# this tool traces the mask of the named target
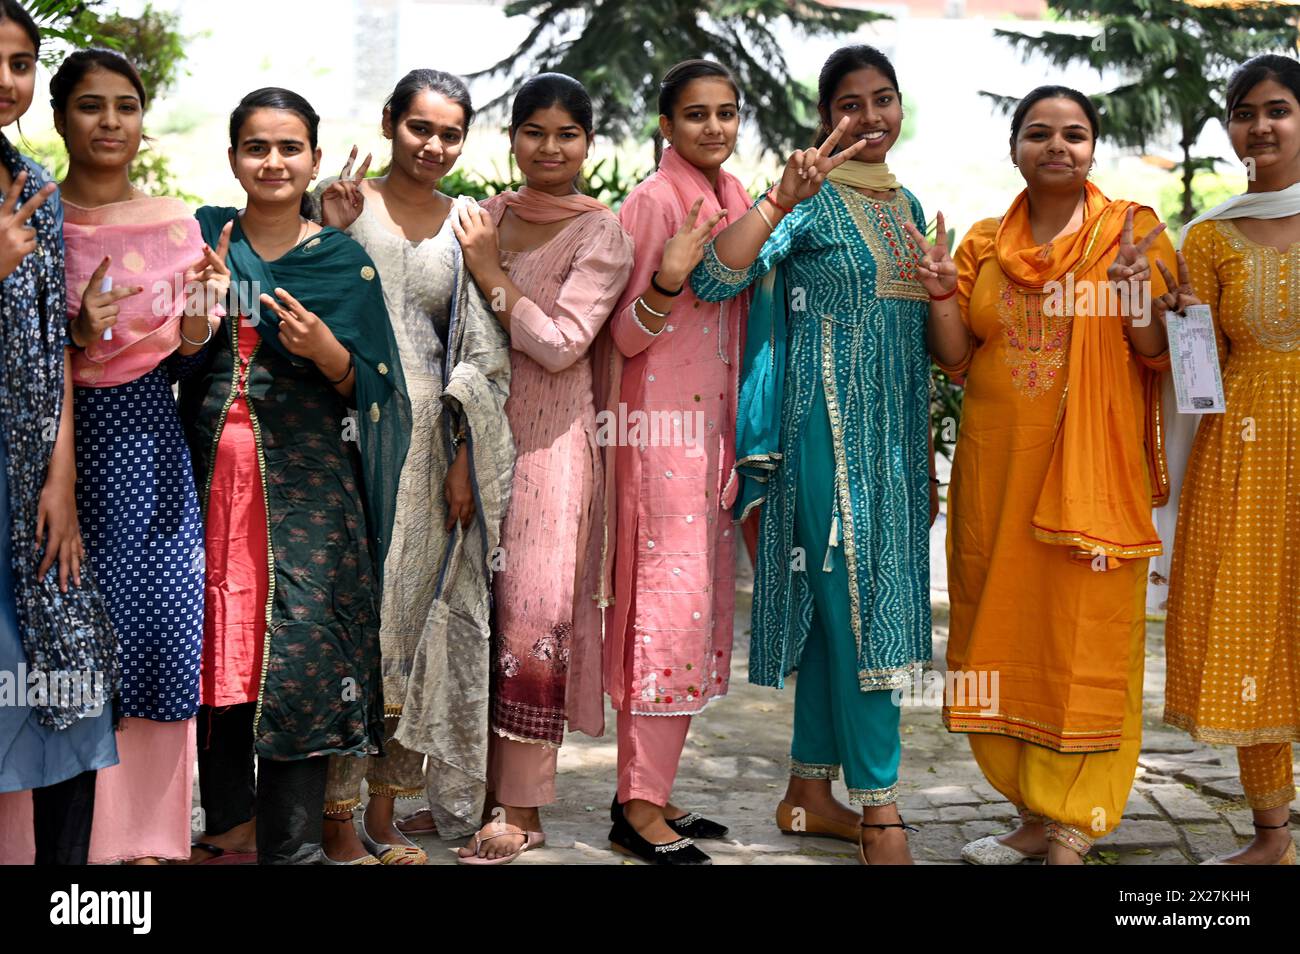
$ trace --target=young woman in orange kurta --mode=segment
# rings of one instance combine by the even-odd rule
[[[983,709],[971,699],[946,699],[944,718],[949,730],[970,733],[973,753],[989,781],[1022,811],[1022,827],[1010,837],[975,841],[962,854],[973,863],[1003,864],[1046,855],[1052,864],[1080,863],[1092,840],[1117,826],[1133,779],[1140,742],[1146,557],[1161,551],[1150,516],[1151,494],[1162,482],[1147,455],[1152,368],[1168,362],[1162,322],[1129,289],[1165,291],[1149,260],[1175,258],[1152,211],[1108,198],[1087,180],[1098,130],[1097,114],[1086,96],[1061,87],[1043,87],[1023,98],[1013,120],[1010,151],[1028,186],[1002,217],[977,222],[951,260],[939,218],[940,245],[928,250],[920,275],[931,296],[929,335],[932,354],[946,371],[968,374],[950,494],[948,556],[952,608],[947,662],[950,671],[985,674],[995,702]]]

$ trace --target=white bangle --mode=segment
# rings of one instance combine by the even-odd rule
[[[657,318],[665,319],[670,316],[670,312],[660,312],[649,306],[643,297],[638,297],[637,304],[649,314]]]
[[[761,201],[757,204],[754,207],[766,224],[770,232],[774,232],[775,227],[771,220],[762,207]]]
[[[208,331],[207,336],[201,341],[195,341],[190,339],[184,334],[183,325],[183,318],[180,324],[180,336],[183,342],[194,347],[205,347],[211,340],[215,331],[215,327],[211,321],[205,317],[205,321]]]

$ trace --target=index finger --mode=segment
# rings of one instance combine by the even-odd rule
[[[1191,282],[1189,269],[1186,261],[1180,250],[1176,254],[1178,270],[1178,275],[1179,287],[1191,287]]]
[[[696,227],[699,212],[702,207],[704,196],[699,196],[693,203],[688,212],[685,223],[685,231],[693,231]]]
[[[123,286],[114,288],[108,292],[107,303],[111,304],[123,299],[136,295],[144,291],[143,286]]]
[[[834,129],[816,150],[819,157],[823,157],[833,153],[835,147],[838,143],[847,129],[851,119],[847,116],[844,116]]]
[[[831,157],[831,169],[836,168],[851,159],[867,145],[867,140],[859,140],[852,145]]]
[[[290,294],[284,289],[276,286],[275,291],[277,296],[299,317],[305,317],[308,310]]]
[[[340,173],[340,179],[347,179],[351,174],[352,166],[358,154],[358,147],[354,144],[347,160]]]
[[[932,247],[928,242],[923,234],[919,230],[914,223],[910,222],[904,223],[905,228],[922,253],[926,254],[930,252]]]
[[[936,240],[935,245],[946,254],[948,250],[948,238],[943,214],[940,210],[936,216]]]
[[[1167,291],[1172,292],[1176,292],[1176,286],[1174,282],[1174,277],[1162,260],[1157,259],[1156,264],[1158,269],[1162,275],[1166,284]]]
[[[18,210],[17,216],[20,221],[27,222],[34,214],[49,198],[56,191],[57,187],[54,183],[47,183]]]
[[[1144,254],[1159,235],[1167,228],[1164,222],[1160,223],[1138,242],[1137,246],[1138,252]]]
[[[225,260],[228,254],[232,231],[235,220],[232,218],[223,228],[220,235],[216,251],[216,255],[224,267]]]
[[[372,154],[368,153],[360,168],[358,169],[354,178],[354,181],[359,182],[364,179],[371,163],[372,158]]]
[[[105,256],[99,265],[92,274],[86,286],[86,291],[91,293],[98,292],[101,286],[103,280],[111,263],[111,256]]]
[[[1133,240],[1133,222],[1134,212],[1133,207],[1130,206],[1126,213],[1124,223],[1122,227],[1120,242],[1121,246],[1131,245]]]

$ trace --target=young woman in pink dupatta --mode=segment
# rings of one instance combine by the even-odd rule
[[[632,276],[610,324],[618,365],[615,421],[628,420],[628,429],[610,442],[607,482],[616,501],[608,508],[614,541],[612,603],[606,614],[605,683],[618,719],[618,786],[611,812],[611,844],[657,864],[709,864],[709,859],[692,840],[725,837],[727,828],[673,804],[670,795],[692,715],[727,693],[734,617],[734,548],[738,532],[732,522],[735,416],[741,321],[747,306],[747,294],[721,303],[701,302],[686,283],[711,236],[746,214],[751,200],[738,179],[721,168],[734,149],[739,125],[739,91],[725,67],[702,59],[674,65],[662,81],[659,102],[661,136],[668,142],[655,172],[633,190],[620,210],[620,219],[634,240],[636,255]]]
[[[73,354],[78,506],[89,561],[108,604],[123,672],[122,719],[116,736],[121,763],[98,773],[89,862],[151,862],[190,858],[192,780],[204,605],[204,557],[202,524],[191,463],[171,387],[184,368],[182,355],[196,352],[210,332],[205,297],[191,296],[199,279],[219,281],[225,265],[204,245],[191,211],[179,200],[145,195],[131,185],[128,170],[141,144],[146,92],[136,70],[117,53],[89,49],[68,56],[50,83],[55,123],[69,151],[69,171],[61,186],[64,203],[67,293]]]
[[[566,726],[595,736],[604,732],[601,686],[601,613],[595,597],[599,588],[604,480],[596,440],[596,413],[591,348],[624,289],[632,263],[632,244],[614,215],[598,201],[578,193],[574,184],[590,147],[593,125],[591,99],[576,79],[553,72],[532,78],[518,91],[512,108],[511,149],[526,185],[461,211],[454,225],[470,272],[511,339],[511,394],[505,406],[517,453],[509,510],[503,524],[494,584],[495,609],[486,824],[459,853],[463,864],[500,864],[544,843],[538,807],[553,802],[557,753]]]

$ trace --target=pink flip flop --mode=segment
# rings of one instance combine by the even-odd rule
[[[470,856],[462,856],[457,852],[457,863],[469,865],[500,865],[512,862],[525,852],[545,845],[545,835],[541,832],[525,832],[517,826],[493,821],[475,833],[471,843],[474,849],[474,854]],[[523,844],[512,853],[496,858],[485,858],[480,853],[483,843],[489,840],[507,835],[522,835],[525,839]],[[481,833],[489,829],[499,829],[485,836]]]

